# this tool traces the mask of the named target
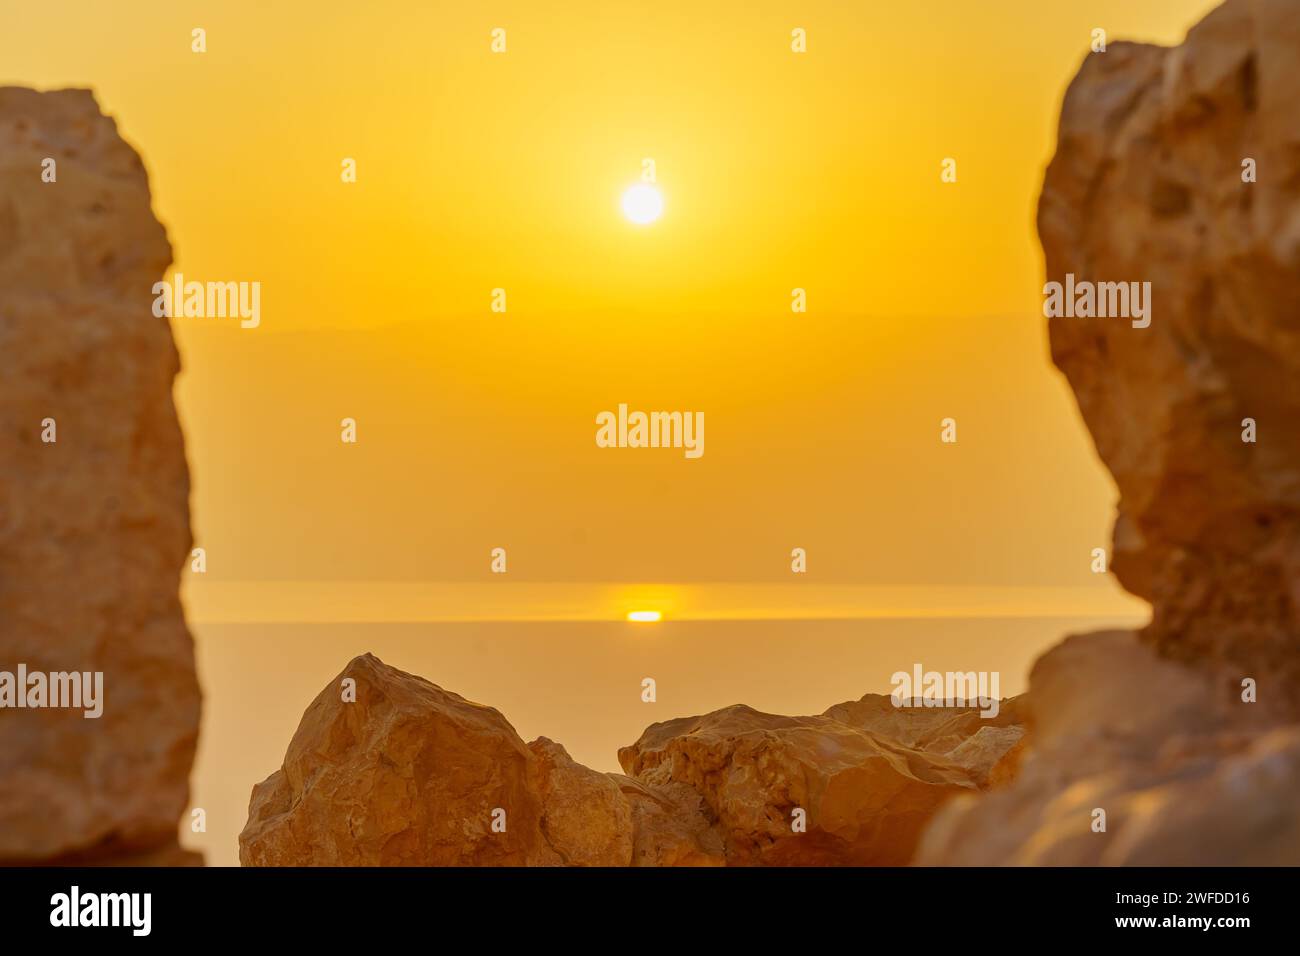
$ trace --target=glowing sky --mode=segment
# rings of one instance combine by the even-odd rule
[[[412,3],[137,2],[126,5],[3,0],[2,79],[40,87],[91,85],[142,154],[181,269],[189,278],[262,282],[262,325],[256,330],[176,320],[185,369],[177,391],[194,473],[194,523],[213,581],[489,581],[488,550],[509,548],[512,581],[788,582],[790,548],[808,549],[808,581],[862,586],[1115,588],[1088,571],[1091,548],[1108,543],[1113,494],[1063,385],[1047,365],[1032,214],[1060,98],[1095,29],[1171,43],[1213,3],[1149,0],[861,3]],[[623,401],[639,408],[700,409],[709,417],[709,451],[701,459],[594,447],[592,416]],[[651,157],[668,212],[647,229],[620,216],[618,198],[640,175]],[[359,421],[359,444],[339,444],[342,417]],[[958,420],[958,445],[939,444],[939,421]],[[792,288],[807,289],[808,313],[789,312]],[[490,53],[490,30],[507,29],[508,52]],[[790,30],[807,30],[808,53],[790,53]],[[958,182],[940,183],[942,158],[957,159]],[[207,30],[208,53],[190,52],[193,27]],[[344,157],[357,160],[357,183],[339,181]],[[488,310],[494,288],[508,292],[507,313]]]

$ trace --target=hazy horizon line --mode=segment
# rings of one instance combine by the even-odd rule
[[[244,580],[206,581],[192,575],[183,580],[181,590],[189,621],[207,623],[384,623],[583,623],[624,622],[631,611],[659,611],[662,621],[635,625],[648,628],[657,623],[776,621],[844,621],[890,619],[1107,618],[1138,622],[1149,617],[1149,605],[1111,585],[1102,587],[918,586],[896,586],[760,582],[524,582],[488,581]]]

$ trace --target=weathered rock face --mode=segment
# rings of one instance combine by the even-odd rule
[[[573,761],[562,746],[546,738],[539,738],[528,746],[537,759],[538,790],[542,805],[541,830],[546,841],[559,856],[563,864],[584,866],[625,866],[631,862],[633,850],[633,811],[619,783],[609,775],[599,773]]]
[[[888,695],[869,694],[857,701],[843,703],[829,708],[823,715],[905,746],[938,756],[965,769],[975,784],[981,788],[1008,781],[1014,776],[1015,758],[1023,742],[1028,707],[1024,696],[1002,700],[995,715],[985,716],[978,707],[896,707]],[[999,773],[991,777],[996,767]]]
[[[633,866],[726,866],[725,848],[722,837],[710,820],[703,802],[698,793],[690,787],[674,783],[652,786],[624,775],[610,774],[618,783],[632,810],[634,844],[632,862]]]
[[[969,743],[968,761],[903,745],[830,717],[776,717],[738,705],[709,715],[655,724],[618,756],[627,775],[598,773],[574,762],[561,745],[542,737],[526,745],[496,710],[472,703],[366,655],[352,661],[307,709],[279,771],[254,789],[248,823],[239,840],[244,865],[538,865],[665,866],[907,862],[924,823],[947,798],[974,790],[991,765],[1013,746],[1020,732],[1008,716],[999,726],[971,727],[965,737],[951,729],[971,715],[930,710],[910,720],[953,755]],[[878,700],[842,705],[858,714],[879,712]],[[806,833],[792,829],[794,809],[806,810]],[[1003,715],[1016,713],[1019,704],[1007,700]]]
[[[539,761],[497,710],[471,702],[365,655],[356,659],[311,703],[291,743],[281,769],[254,789],[248,823],[240,838],[241,861],[246,865],[531,865],[561,862],[543,834]],[[493,832],[494,815],[504,811],[504,832]]]
[[[0,670],[14,672],[20,663],[38,672],[103,671],[103,717],[85,720],[80,709],[0,709],[0,861],[20,863],[103,858],[116,853],[167,857],[188,799],[188,779],[197,737],[200,703],[192,646],[178,598],[179,574],[191,546],[186,460],[171,391],[180,364],[167,321],[151,315],[152,290],[172,258],[165,232],[151,212],[146,170],[87,91],[38,92],[0,87]],[[46,158],[55,161],[53,183],[41,180]]]
[[[639,781],[658,786],[683,785],[698,793],[723,839],[728,864],[818,865],[822,864],[899,865],[908,862],[922,829],[941,803],[975,786],[968,772],[955,765],[827,717],[780,717],[737,705],[700,717],[682,718],[650,726],[636,743],[620,751],[618,759],[626,772]],[[806,832],[795,832],[793,824],[800,809],[806,814]]]
[[[1207,672],[1162,658],[1130,632],[1104,632],[1072,637],[1039,659],[1031,674],[1029,700],[1032,746],[1014,783],[974,799],[954,801],[940,813],[924,837],[917,863],[950,865],[1267,865],[1300,860],[1300,727],[1274,727],[1263,712],[1226,701]],[[1097,809],[1105,811],[1105,832],[1094,831]]]
[[[1048,170],[1038,217],[1050,280],[1151,281],[1151,326],[1135,329],[1127,319],[1051,319],[1052,354],[1076,391],[1085,420],[1121,492],[1113,566],[1124,586],[1153,603],[1154,620],[1143,636],[1114,632],[1073,637],[1039,659],[1030,677],[1028,745],[1006,755],[1021,765],[1014,783],[979,799],[954,801],[939,814],[924,839],[917,861],[928,864],[1300,865],[1300,589],[1300,120],[1294,64],[1300,55],[1300,7],[1288,2],[1231,0],[1196,27],[1178,49],[1118,44],[1089,58],[1066,95],[1057,154]],[[1243,443],[1244,418],[1255,420],[1259,440]],[[1242,182],[1245,159],[1257,163],[1258,182]],[[1254,682],[1259,702],[1249,702],[1248,677]]]
[[[1300,708],[1300,454],[1300,142],[1299,9],[1288,0],[1231,0],[1206,17],[1177,49],[1120,43],[1087,58],[1064,100],[1057,152],[1047,171],[1038,218],[1049,280],[1150,281],[1150,327],[1136,328],[1125,318],[1059,318],[1050,320],[1052,356],[1069,380],[1096,446],[1121,491],[1112,567],[1125,588],[1153,603],[1155,617],[1146,635],[1170,656],[1225,667],[1225,678],[1267,674],[1277,699],[1286,685]],[[1256,422],[1257,442],[1243,442],[1244,419]],[[1253,160],[1257,182],[1243,182],[1245,161]]]
[[[354,659],[309,707],[291,743],[282,768],[254,789],[248,823],[239,839],[243,865],[527,866],[546,865],[626,866],[633,863],[635,806],[625,795],[621,779],[577,765],[560,745],[543,737],[526,745],[499,711],[464,699],[367,655]],[[663,854],[672,854],[686,835],[664,841]]]

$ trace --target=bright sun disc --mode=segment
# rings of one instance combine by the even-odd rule
[[[627,620],[635,622],[657,622],[661,620],[661,615],[660,611],[641,610],[643,611],[633,611],[628,613]]]
[[[638,224],[648,224],[658,219],[663,212],[663,197],[657,189],[647,184],[638,184],[627,189],[622,198],[622,209],[626,217],[632,222]]]

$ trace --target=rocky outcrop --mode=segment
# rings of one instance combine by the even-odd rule
[[[167,321],[151,315],[152,287],[170,264],[171,251],[163,228],[152,214],[146,170],[87,91],[38,92],[0,87],[0,499],[0,671],[103,672],[103,716],[87,720],[80,709],[0,710],[0,862],[19,863],[126,858],[176,862],[177,821],[185,808],[201,708],[192,645],[178,598],[179,574],[190,548],[187,465],[171,389],[180,364]]]
[[[1267,678],[1274,704],[1286,695],[1300,712],[1300,317],[1300,118],[1294,108],[1300,85],[1294,66],[1300,51],[1300,9],[1286,0],[1229,0],[1193,29],[1178,48],[1119,43],[1088,57],[1064,99],[1056,154],[1047,171],[1037,218],[1049,281],[1150,281],[1150,326],[1140,329],[1124,318],[1053,318],[1049,322],[1052,357],[1068,379],[1096,446],[1120,490],[1112,568],[1125,588],[1152,603],[1154,616],[1146,635],[1168,656],[1222,669],[1225,687],[1250,674]],[[1257,440],[1242,439],[1252,419]]]
[[[289,747],[282,768],[254,789],[248,823],[239,839],[243,865],[525,866],[554,865],[608,866],[700,860],[708,855],[707,823],[677,795],[639,786],[618,776],[599,773],[574,762],[561,745],[542,737],[526,745],[498,710],[471,702],[367,655],[354,659],[309,707]]]
[[[543,737],[526,745],[501,714],[364,655],[352,661],[309,707],[289,747],[282,768],[254,789],[239,852],[244,865],[485,865],[690,866],[907,862],[923,825],[945,800],[978,787],[990,766],[1019,738],[1011,717],[1021,705],[1008,700],[998,726],[970,727],[970,712],[919,711],[907,722],[943,752],[895,743],[867,729],[829,717],[777,717],[742,706],[654,725],[618,756],[626,774],[601,774],[574,762],[561,745]],[[839,707],[865,722],[883,723],[887,716],[875,697]],[[972,742],[965,761],[956,754]],[[954,725],[969,726],[964,738]]]
[[[583,866],[623,866],[631,863],[633,851],[633,811],[623,789],[617,780],[576,763],[562,746],[546,738],[539,738],[528,746],[537,759],[538,793],[542,804],[541,830],[546,842],[555,850],[562,864]]]
[[[1028,747],[1006,755],[1021,765],[1014,783],[979,799],[954,801],[937,816],[917,857],[925,864],[1154,865],[1300,865],[1300,494],[1300,116],[1293,107],[1300,85],[1293,66],[1300,53],[1300,7],[1280,0],[1230,0],[1198,25],[1178,49],[1118,43],[1088,58],[1064,100],[1057,154],[1049,166],[1038,215],[1049,280],[1150,281],[1150,325],[1142,328],[1123,318],[1051,318],[1052,355],[1076,392],[1082,414],[1121,493],[1112,567],[1125,587],[1153,603],[1153,622],[1141,635],[1113,632],[1073,637],[1038,660],[1030,679]]]
[[[702,800],[697,792],[688,786],[670,783],[653,786],[623,775],[610,774],[618,783],[632,811],[633,837],[632,866],[726,866],[725,846],[721,835],[711,823]]]
[[[689,717],[651,725],[636,743],[619,751],[619,762],[630,776],[654,786],[683,785],[698,794],[722,840],[729,865],[810,865],[827,864],[900,865],[909,861],[922,828],[942,803],[976,786],[967,770],[920,750],[907,747],[828,717],[786,717],[763,714],[741,704],[700,717]]]
[[[974,798],[955,801],[941,812],[926,834],[916,862],[949,865],[1266,865],[1300,862],[1300,727],[1274,725],[1264,712],[1224,699],[1209,673],[1163,658],[1131,632],[1104,632],[1070,638],[1038,660],[1031,674],[1029,701],[1032,746],[1013,784]]]
[[[869,694],[857,701],[843,703],[829,708],[824,715],[907,747],[942,757],[966,770],[972,781],[980,788],[1006,783],[1014,776],[1017,758],[1023,747],[1028,704],[1024,696],[1002,700],[996,715],[984,715],[978,707],[924,707],[920,700],[912,707],[895,707],[889,695]]]
[[[494,708],[473,703],[366,655],[355,659],[310,705],[289,747],[282,768],[253,790],[249,821],[240,838],[241,862],[247,865],[533,865],[561,862],[543,831],[539,760]]]

